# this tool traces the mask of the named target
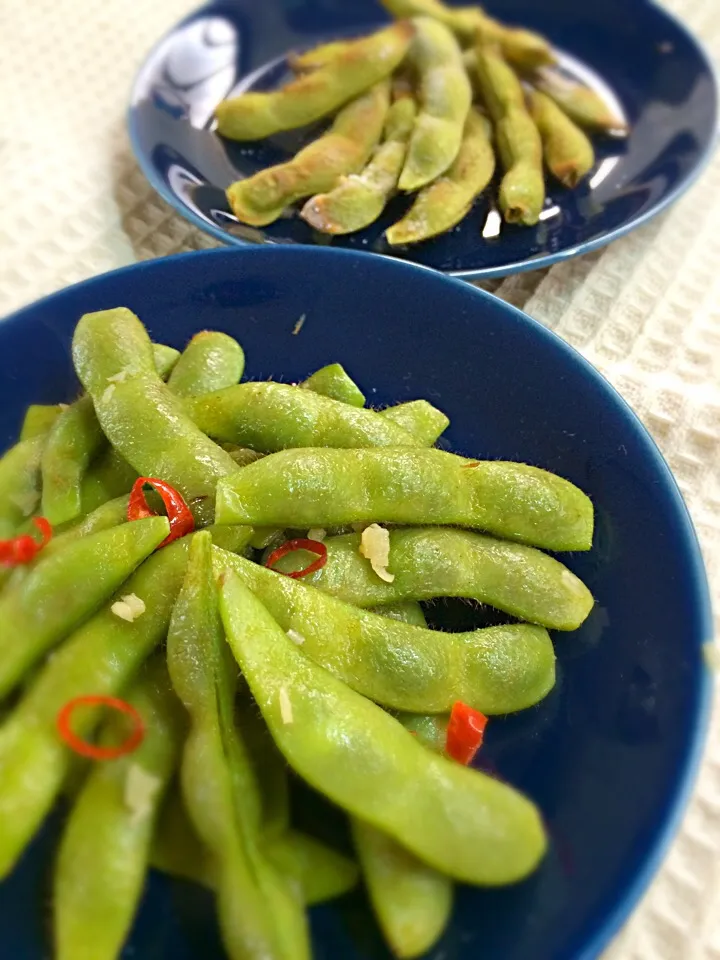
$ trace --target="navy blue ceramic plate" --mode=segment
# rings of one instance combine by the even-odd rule
[[[481,762],[535,798],[544,813],[554,843],[538,874],[515,888],[499,890],[460,889],[452,926],[432,957],[441,960],[588,960],[597,956],[632,908],[654,872],[678,822],[692,783],[708,718],[710,682],[701,647],[712,635],[707,585],[693,528],[672,476],[645,429],[605,380],[565,343],[520,312],[488,294],[437,273],[386,258],[297,246],[201,252],[137,265],[74,286],[33,305],[0,324],[0,450],[16,436],[26,405],[70,399],[77,388],[68,351],[73,328],[82,312],[125,304],[139,314],[155,338],[180,348],[200,328],[217,328],[238,337],[247,352],[249,377],[298,381],[326,362],[342,361],[377,406],[426,396],[451,416],[447,447],[473,456],[522,460],[556,471],[586,489],[597,507],[597,536],[592,552],[567,556],[568,565],[592,588],[598,607],[580,632],[555,637],[559,664],[557,689],[538,708],[491,723]],[[221,960],[210,897],[193,886],[152,875],[127,955],[134,959]],[[57,821],[46,829],[10,879],[0,886],[1,956],[29,960],[46,957],[49,876]],[[316,960],[384,960],[388,958],[359,893],[311,913]],[[435,626],[450,628],[479,614],[458,601],[433,607]]]
[[[540,224],[535,229],[503,225],[485,199],[449,234],[393,254],[468,279],[497,276],[544,266],[590,250],[628,232],[674,201],[697,175],[710,154],[716,129],[717,93],[711,66],[692,36],[651,0],[606,0],[602,3],[578,3],[574,0],[489,0],[485,8],[502,19],[543,31],[557,48],[566,73],[589,83],[624,112],[633,129],[629,139],[595,138],[598,162],[588,181],[572,192],[552,184]],[[382,232],[403,214],[409,200],[397,197],[376,225],[344,239],[319,235],[295,215],[262,229],[243,227],[231,214],[223,192],[230,182],[287,159],[315,134],[308,130],[280,135],[258,144],[240,144],[220,138],[211,130],[213,106],[232,92],[274,87],[290,79],[285,55],[330,39],[368,32],[387,19],[377,0],[215,0],[181,23],[153,50],[135,82],[129,114],[130,135],[140,165],[159,194],[192,222],[226,243],[311,243],[390,253]]]

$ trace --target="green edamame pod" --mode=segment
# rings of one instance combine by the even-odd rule
[[[278,452],[242,469],[235,476],[219,481],[217,495],[217,522],[300,528],[340,526],[357,522],[420,525],[455,525],[480,529],[500,537],[556,551],[591,549],[593,529],[593,508],[589,498],[570,482],[536,467],[501,461],[473,461],[435,449],[332,450],[310,448]]]
[[[423,627],[427,626],[425,615],[420,604],[414,601],[402,601],[400,602],[367,608],[372,612],[382,616],[415,626]]]
[[[332,189],[339,177],[361,170],[379,140],[389,105],[389,81],[380,81],[365,94],[345,106],[336,117],[329,131],[305,147],[291,161],[261,170],[251,177],[233,183],[226,191],[227,199],[234,214],[241,222],[256,226],[262,226],[274,222],[290,204],[301,198]]]
[[[523,624],[487,628],[465,633],[445,633],[408,625],[347,604],[289,577],[283,576],[235,555],[217,551],[215,563],[220,573],[226,569],[239,574],[245,584],[256,594],[282,628],[291,633],[306,654],[357,691],[390,708],[411,712],[447,713],[458,699],[487,714],[506,714],[537,704],[555,684],[555,657],[551,641],[544,628]]]
[[[105,438],[97,418],[92,398],[86,394],[64,409],[53,424],[42,457],[42,512],[52,525],[59,525],[74,519],[83,512],[82,483],[93,459],[103,447]],[[158,376],[163,379],[170,373],[179,355],[178,350],[159,344],[152,344],[153,363]],[[114,489],[113,497],[127,491]],[[93,508],[100,503],[93,503]]]
[[[533,225],[538,222],[545,198],[545,189],[542,162],[542,144],[538,130],[526,108],[522,87],[517,76],[498,51],[481,43],[476,48],[476,75],[483,99],[496,125],[496,135],[498,150],[505,173],[500,186],[499,203],[506,222]]]
[[[66,775],[73,755],[57,734],[56,714],[68,701],[86,694],[117,695],[167,632],[171,611],[184,574],[190,537],[171,544],[142,564],[122,588],[124,593],[133,594],[145,602],[146,612],[130,623],[113,614],[110,603],[75,632],[42,667],[27,692],[0,728],[0,768],[3,772],[0,788],[0,878],[7,875],[51,808]],[[76,711],[72,727],[80,737],[90,735],[100,719],[96,709]]]
[[[144,720],[145,736],[139,747],[130,755],[94,766],[73,806],[61,840],[55,873],[53,898],[55,955],[58,960],[114,960],[119,956],[140,899],[148,867],[149,853],[158,810],[178,758],[184,726],[181,708],[170,687],[166,669],[161,662],[162,670],[154,663],[133,686],[127,698]],[[100,743],[113,744],[126,734],[117,715],[109,717],[101,730]]]
[[[417,31],[408,56],[419,75],[419,91],[420,107],[407,150],[407,156],[398,182],[401,191],[415,191],[433,181],[450,167],[459,152],[463,131],[472,100],[472,89],[463,64],[461,51],[452,33],[441,22],[425,17],[419,17],[414,21]]]
[[[170,374],[168,385],[178,397],[188,397],[210,392],[234,385],[241,379],[244,370],[245,360],[244,351],[238,342],[224,333],[215,331],[202,331],[192,338]]]
[[[177,489],[188,501],[200,496],[213,496],[218,478],[238,470],[232,458],[193,425],[184,410],[183,403],[158,376],[154,366],[151,341],[139,319],[124,307],[88,314],[80,319],[73,336],[73,359],[79,378],[92,398],[102,430],[118,453],[125,458],[140,475],[160,477]]]
[[[379,217],[396,188],[406,158],[408,142],[413,131],[416,114],[415,100],[408,96],[403,96],[392,104],[387,115],[383,141],[361,173],[340,178],[338,183],[330,192],[314,196],[308,200],[302,210],[301,215],[310,225],[321,232],[333,235],[341,235],[364,229]]]
[[[0,697],[5,696],[22,678],[28,669],[46,652],[69,633],[117,589],[146,557],[156,549],[169,533],[169,523],[165,517],[152,517],[99,532],[67,544],[64,548],[45,557],[41,555],[36,565],[20,583],[0,594],[0,622],[3,628],[0,637]]]
[[[306,389],[354,407],[362,408],[365,404],[365,397],[357,385],[347,373],[342,365],[338,363],[334,363],[321,368],[300,384],[301,388]]]
[[[530,112],[542,139],[545,163],[552,174],[566,187],[573,188],[590,172],[595,162],[595,154],[592,144],[586,135],[555,103],[550,97],[536,90],[532,90],[529,94]]]
[[[331,114],[340,107],[392,74],[405,56],[414,32],[413,26],[408,22],[399,22],[376,33],[349,44],[341,54],[310,75],[301,77],[279,90],[266,93],[247,93],[219,104],[215,111],[218,122],[218,132],[223,136],[238,140],[259,140],[278,132],[306,125]]]
[[[62,404],[54,405],[32,405],[27,408],[19,437],[20,442],[39,436],[47,434],[55,421],[62,411]]]
[[[288,65],[295,73],[307,73],[326,66],[345,54],[352,41],[332,41],[313,48],[300,54],[291,53],[288,57]]]
[[[341,807],[389,834],[423,861],[459,880],[482,885],[499,885],[519,880],[532,872],[547,849],[541,818],[533,804],[507,785],[438,756],[417,744],[394,718],[313,663],[286,635],[255,595],[233,573],[228,573],[220,593],[221,614],[229,643],[276,742],[293,769]]]
[[[264,454],[248,448],[239,447],[233,444],[222,444],[223,448],[227,451],[238,466],[245,466],[262,458]]]
[[[173,877],[193,882],[210,889],[215,887],[215,866],[209,850],[203,844],[195,830],[184,806],[180,786],[176,781],[167,792],[156,822],[149,858],[150,866]]]
[[[352,818],[352,830],[354,842],[374,911],[384,935],[395,957],[402,958],[414,958],[424,954],[436,944],[447,926],[452,908],[453,884],[449,877],[428,865],[404,848],[387,834],[357,818]]]
[[[371,410],[354,407],[310,390],[275,382],[248,382],[220,391],[188,399],[185,404],[188,415],[204,433],[218,441],[234,443],[264,452],[271,452],[294,447],[342,447],[419,446],[419,442],[395,423]]]
[[[536,33],[523,29],[509,27],[491,18],[478,6],[447,6],[438,0],[380,0],[390,13],[397,17],[412,17],[426,15],[442,22],[464,42],[473,42],[479,34],[485,43],[499,45],[505,58],[515,66],[530,69],[556,62],[555,57],[547,40]]]
[[[392,421],[416,438],[421,446],[433,446],[449,425],[449,418],[426,400],[415,400],[390,407],[380,411],[381,415]]]
[[[625,134],[628,130],[627,121],[605,102],[601,96],[590,88],[573,82],[554,72],[543,70],[532,76],[533,84],[556,103],[570,119],[584,129],[608,133]]]
[[[111,446],[107,446],[91,465],[81,482],[81,516],[86,516],[102,506],[110,500],[114,500],[129,493],[139,473]]]
[[[489,121],[471,108],[466,122],[462,142],[457,156],[445,175],[423,189],[406,215],[386,231],[387,240],[392,245],[420,242],[452,229],[466,216],[476,199],[488,185],[495,170],[495,156],[491,142],[492,132]]]
[[[298,898],[285,880],[276,873],[259,848],[261,817],[258,788],[244,743],[236,734],[233,709],[234,677],[225,658],[211,558],[212,542],[209,532],[197,533],[191,547],[187,575],[173,613],[168,638],[168,665],[174,688],[190,713],[191,729],[182,757],[181,777],[186,808],[201,840],[209,847],[217,866],[217,901],[223,940],[231,958],[243,958],[255,955],[289,958],[309,958],[310,950],[304,914]]]
[[[435,714],[431,715],[421,714],[401,713],[396,717],[402,725],[412,734],[416,737],[419,743],[439,754],[444,754],[446,749],[447,729],[449,716]]]
[[[592,595],[582,581],[556,559],[534,548],[452,528],[398,528],[389,531],[389,570],[394,578],[391,583],[381,579],[360,551],[361,538],[358,533],[326,538],[327,562],[323,568],[306,577],[304,581],[348,603],[361,607],[411,600],[428,600],[438,597],[466,597],[485,603],[525,621],[560,630],[576,630],[586,618],[594,603]],[[307,554],[299,556],[290,553],[277,562],[274,569],[286,573],[308,566]]]
[[[40,463],[46,440],[46,435],[40,435],[21,441],[9,449],[0,459],[0,540],[14,536],[18,529],[35,511],[40,498]]]

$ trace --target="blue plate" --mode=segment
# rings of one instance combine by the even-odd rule
[[[544,32],[557,47],[564,71],[590,84],[622,110],[633,128],[628,140],[595,137],[598,164],[587,181],[572,192],[552,183],[540,224],[534,228],[503,225],[485,196],[456,229],[444,236],[392,254],[470,280],[543,267],[600,246],[638,226],[677,199],[699,173],[710,155],[717,123],[717,92],[711,64],[688,32],[651,0],[605,0],[601,3],[578,3],[574,0],[492,0],[485,5],[494,15]],[[215,0],[181,23],[154,48],[135,82],[129,114],[130,137],[141,168],[160,195],[193,223],[227,244],[280,243],[323,244],[391,254],[382,233],[407,209],[408,199],[397,197],[377,223],[356,235],[333,239],[316,233],[296,215],[262,229],[241,226],[231,214],[223,191],[232,182],[292,156],[318,129],[283,134],[257,144],[240,144],[220,138],[211,130],[213,107],[232,91],[275,87],[291,78],[285,56],[329,39],[369,32],[388,19],[376,0]]]
[[[461,888],[452,924],[434,958],[448,960],[586,960],[596,957],[631,910],[656,869],[678,823],[694,777],[708,718],[710,684],[701,645],[712,636],[708,591],[698,547],[688,514],[669,470],[644,428],[607,382],[569,346],[530,318],[490,295],[432,271],[388,259],[342,251],[263,247],[237,251],[211,251],[139,264],[74,286],[26,308],[0,325],[0,447],[13,441],[28,403],[70,400],[77,389],[69,354],[71,334],[81,313],[125,304],[139,314],[155,338],[181,348],[198,329],[217,328],[238,337],[247,351],[249,377],[298,381],[326,362],[342,361],[377,406],[426,396],[451,416],[447,447],[473,456],[518,459],[556,471],[586,489],[597,507],[597,534],[592,552],[567,556],[568,565],[592,588],[598,607],[580,632],[555,636],[559,663],[557,689],[538,708],[491,723],[482,763],[528,793],[541,806],[553,839],[552,850],[535,877],[504,891]],[[197,888],[152,875],[127,955],[134,959],[221,960],[210,898]],[[0,891],[1,954],[16,960],[40,960],[46,931],[55,822],[44,832]],[[358,894],[312,912],[316,960],[376,960],[388,957]],[[469,608],[461,603],[434,607],[435,624],[448,626],[458,609],[468,617]]]

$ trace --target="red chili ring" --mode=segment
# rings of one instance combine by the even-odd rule
[[[276,562],[288,554],[298,550],[304,550],[316,554],[319,558],[301,570],[283,574],[295,579],[301,578],[315,572],[323,567],[327,561],[327,548],[321,541],[304,538],[298,538],[287,541],[270,554],[265,565],[271,570]],[[275,571],[282,573],[284,571]]]
[[[145,729],[142,717],[132,705],[121,699],[102,695],[86,695],[77,697],[67,702],[57,714],[56,723],[59,734],[68,746],[80,755],[98,761],[111,760],[132,752],[139,746],[145,736]],[[134,726],[128,738],[122,743],[114,747],[105,747],[89,743],[73,732],[70,722],[74,709],[80,706],[101,706],[107,706],[131,718]]]
[[[23,534],[7,540],[0,540],[0,565],[7,566],[16,566],[30,563],[41,550],[45,547],[52,537],[52,528],[46,517],[34,517],[32,522],[41,534],[42,539],[38,542],[30,534]]]
[[[193,515],[188,505],[180,493],[166,482],[156,478],[144,477],[139,477],[133,485],[129,498],[127,515],[129,521],[144,519],[155,515],[148,506],[143,487],[147,485],[152,486],[162,499],[166,509],[168,519],[170,523],[170,533],[158,547],[160,549],[177,539],[181,538],[193,531],[195,524]]]

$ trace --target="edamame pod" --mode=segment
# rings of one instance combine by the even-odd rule
[[[342,365],[338,363],[334,363],[321,368],[300,384],[301,388],[310,390],[316,393],[347,404],[354,407],[362,408],[365,404],[365,397],[357,385],[347,373]]]
[[[333,801],[391,836],[422,860],[461,881],[484,885],[500,885],[520,880],[534,870],[547,848],[541,817],[531,802],[507,785],[438,756],[418,745],[395,719],[311,661],[282,630],[261,603],[238,577],[229,572],[221,589],[220,607],[227,639],[276,742],[293,769]]]
[[[202,331],[191,339],[169,377],[168,386],[179,397],[189,397],[225,388],[238,383],[242,376],[245,364],[244,351],[238,342],[226,334],[216,331]]]
[[[419,446],[419,441],[387,418],[371,410],[362,409],[298,387],[274,382],[247,382],[218,392],[188,399],[186,409],[193,422],[206,434],[218,441],[227,442],[265,452],[271,452],[294,447],[342,447]]]
[[[329,131],[305,147],[291,161],[264,169],[250,177],[232,184],[225,192],[232,211],[241,222],[256,226],[268,225],[278,219],[286,207],[300,198],[328,191],[334,187],[339,177],[361,170],[379,140],[389,105],[389,81],[380,81],[365,94],[344,107],[336,117]]]
[[[9,449],[0,459],[0,540],[14,536],[19,527],[35,512],[40,498],[40,463],[47,436],[42,434],[32,438],[21,441]]]
[[[480,42],[476,49],[476,74],[484,101],[496,125],[497,146],[505,173],[500,186],[499,203],[506,222],[533,225],[538,222],[545,198],[545,188],[542,164],[542,144],[538,130],[526,108],[523,91],[519,79],[497,51]]]
[[[545,163],[552,174],[566,187],[573,188],[590,172],[595,162],[595,154],[592,144],[586,135],[554,102],[550,97],[536,90],[532,90],[529,94],[530,112],[542,139]]]
[[[530,465],[497,461],[473,461],[435,449],[336,450],[309,448],[282,451],[249,465],[218,484],[216,522],[300,528],[340,526],[357,522],[420,525],[454,525],[479,529],[504,538],[555,551],[591,549],[593,529],[593,507],[588,497],[567,480]]]
[[[19,439],[21,442],[38,436],[47,434],[51,427],[62,411],[63,407],[60,403],[55,405],[31,405],[27,408],[23,422]]]
[[[300,54],[293,53],[288,56],[288,64],[295,73],[307,73],[326,66],[345,54],[352,41],[332,41],[307,50]]]
[[[53,425],[42,455],[42,512],[52,525],[59,525],[74,519],[83,512],[82,483],[91,463],[105,443],[105,437],[97,418],[92,398],[86,394],[64,409]],[[158,376],[163,379],[171,372],[179,355],[178,351],[161,344],[151,344],[153,363]],[[126,491],[115,488],[114,496]],[[100,503],[93,503],[93,508]]]
[[[533,84],[556,103],[570,119],[581,127],[589,130],[610,133],[625,134],[628,130],[627,121],[605,102],[601,96],[592,89],[568,80],[558,73],[544,70],[532,76]]]
[[[457,157],[445,174],[422,190],[405,216],[386,231],[386,238],[391,245],[396,245],[420,242],[452,229],[466,216],[475,200],[487,186],[495,170],[495,156],[491,141],[492,129],[487,119],[471,109],[466,122],[462,142]]]
[[[416,438],[421,446],[433,446],[449,425],[449,418],[426,400],[415,400],[393,406],[380,411],[381,415],[391,420]]]
[[[163,662],[152,665],[132,687],[127,699],[144,720],[145,737],[133,754],[95,765],[74,804],[62,836],[55,873],[53,894],[55,954],[57,960],[114,960],[120,954],[142,893],[157,813],[177,761],[184,727],[180,706],[171,689]],[[115,744],[125,733],[117,715],[104,722],[100,743]]]
[[[452,33],[441,22],[425,17],[415,19],[416,33],[410,52],[410,59],[419,75],[419,91],[420,107],[407,150],[407,154],[399,181],[401,191],[416,191],[444,173],[454,161],[460,149],[464,127],[472,100],[472,89],[463,64],[461,51]]]
[[[73,359],[78,376],[93,400],[100,425],[111,444],[141,475],[160,477],[178,490],[188,501],[200,496],[214,496],[217,478],[240,470],[230,456],[198,429],[187,416],[183,404],[159,377],[154,367],[151,341],[139,319],[124,307],[88,314],[80,319],[73,336]]]
[[[238,140],[259,140],[280,131],[303,126],[331,114],[340,107],[391,75],[404,58],[414,33],[413,24],[403,21],[349,44],[343,52],[317,71],[297,79],[279,90],[266,93],[247,93],[220,103],[215,111],[218,122],[218,131],[221,135]],[[307,192],[312,193],[324,188],[317,188]]]
[[[428,865],[397,843],[391,836],[357,818],[352,818],[352,834],[375,915],[394,956],[398,958],[414,958],[424,954],[436,944],[447,926],[452,908],[453,884],[449,877]]]
[[[139,473],[112,447],[108,445],[90,467],[81,482],[81,516],[86,516],[101,507],[109,501],[128,494]]]
[[[403,601],[399,602],[367,608],[372,612],[385,617],[405,623],[423,628],[427,626],[426,617],[420,604],[414,601]]]
[[[216,552],[215,564],[221,575],[224,568],[235,572],[260,599],[283,629],[300,636],[302,651],[360,693],[389,708],[418,713],[448,713],[457,699],[487,714],[507,714],[536,704],[553,688],[555,677],[555,657],[551,641],[544,628],[523,624],[487,628],[465,633],[444,633],[405,624],[349,605],[306,585],[231,554]]]
[[[86,694],[117,695],[154,648],[166,635],[172,608],[184,574],[190,537],[171,544],[142,564],[124,586],[124,591],[134,594],[146,603],[145,613],[130,623],[113,614],[110,603],[75,632],[42,667],[27,692],[0,729],[0,878],[7,876],[52,806],[69,768],[72,755],[56,731],[57,712],[70,700]],[[80,737],[91,734],[99,719],[97,709],[88,709],[75,713],[73,728]]]
[[[449,716],[436,714],[431,715],[421,714],[400,713],[397,717],[399,721],[408,731],[414,735],[421,744],[439,754],[444,754],[446,749],[447,731]]]
[[[297,894],[269,863],[259,846],[261,819],[258,788],[245,746],[236,733],[233,708],[234,678],[225,655],[211,560],[212,542],[209,532],[197,533],[191,547],[187,574],[173,613],[168,638],[168,663],[173,685],[191,716],[191,729],[183,754],[181,775],[185,805],[201,840],[208,846],[216,863],[218,912],[225,946],[232,959],[258,955],[283,958],[305,958],[311,955],[304,913]]]
[[[370,563],[360,552],[361,534],[350,534],[326,539],[327,564],[303,580],[348,603],[361,607],[411,600],[430,600],[437,597],[466,597],[485,603],[525,621],[560,630],[576,630],[586,618],[594,603],[592,595],[582,581],[556,559],[532,547],[453,528],[397,528],[389,531],[389,570],[395,579],[387,583],[375,573]],[[288,554],[275,564],[274,569],[286,573],[308,566],[307,553]]]
[[[414,126],[417,106],[411,97],[405,96],[395,101],[390,108],[385,126],[384,140],[361,173],[342,177],[332,191],[317,195],[308,200],[302,210],[301,215],[310,225],[321,232],[333,235],[341,235],[364,229],[379,217],[396,188],[407,154],[407,145]]]
[[[111,528],[71,542],[62,549],[39,560],[24,580],[0,594],[0,622],[3,628],[0,637],[0,697],[5,696],[22,678],[28,669],[46,652],[69,633],[117,589],[144,559],[156,549],[169,533],[169,524],[166,518],[158,516]]]

